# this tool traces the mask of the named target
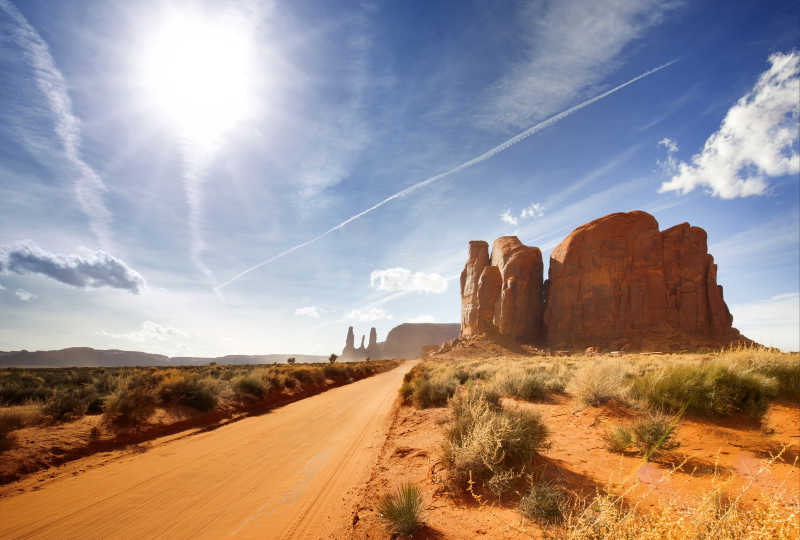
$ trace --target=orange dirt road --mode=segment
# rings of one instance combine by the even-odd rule
[[[356,487],[365,483],[387,433],[392,406],[404,375],[416,362],[407,362],[393,370],[313,396],[261,415],[150,447],[142,453],[129,455],[74,476],[59,477],[36,490],[0,498],[0,538],[324,538],[333,530],[348,524],[350,503]]]

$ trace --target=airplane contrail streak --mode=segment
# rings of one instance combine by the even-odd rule
[[[285,250],[244,270],[223,283],[213,287],[217,292],[244,276],[265,265],[280,259],[293,252],[312,244],[394,200],[405,196],[423,187],[489,159],[531,136],[556,123],[576,112],[629,86],[640,80],[666,68],[679,60],[675,59],[643,73],[613,88],[554,115],[540,122],[511,138],[481,154],[449,170],[416,183],[376,203],[370,207],[350,217],[320,234],[310,239]]]

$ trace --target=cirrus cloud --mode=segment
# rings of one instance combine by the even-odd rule
[[[319,319],[321,315],[320,310],[317,306],[305,306],[307,307],[296,308],[294,314],[297,316],[305,316]]]
[[[369,306],[369,307],[358,309],[354,309],[347,314],[344,319],[348,321],[364,322],[368,322],[380,320],[388,320],[392,318],[390,314],[384,309],[378,306]]]
[[[23,289],[16,289],[15,294],[21,301],[26,302],[30,301],[36,298],[37,296],[30,292]]]
[[[25,241],[8,247],[0,247],[0,272],[13,272],[17,274],[40,274],[65,284],[80,288],[97,288],[105,286],[128,291],[137,295],[144,290],[146,285],[143,277],[121,260],[101,250],[94,251],[84,255],[63,255],[47,252],[31,241]]]
[[[690,163],[676,160],[673,155],[678,149],[676,142],[666,137],[659,143],[667,148],[668,158],[661,166],[673,177],[661,185],[659,192],[678,191],[683,194],[703,186],[709,187],[712,195],[725,199],[765,194],[767,187],[767,178],[800,173],[800,155],[797,151],[798,140],[797,127],[800,111],[798,96],[800,92],[800,52],[774,53],[769,58],[770,68],[761,74],[753,89],[740,99],[727,113],[719,129],[708,138],[701,152],[693,156]]]
[[[429,293],[444,293],[447,289],[447,279],[440,275],[435,273],[413,272],[408,269],[400,267],[396,267],[383,270],[376,270],[371,273],[370,278],[370,287],[378,290],[393,291],[417,291]]]

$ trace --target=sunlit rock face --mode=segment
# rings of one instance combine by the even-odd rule
[[[414,358],[421,355],[424,347],[439,346],[445,342],[457,338],[460,332],[460,327],[458,323],[450,324],[428,323],[403,323],[391,329],[388,334],[385,342],[377,342],[377,332],[374,327],[370,329],[368,346],[364,347],[364,337],[359,348],[354,348],[354,334],[352,326],[348,329],[345,346],[340,357],[341,361],[356,361],[368,359],[373,360],[389,358]]]
[[[482,333],[512,337],[521,343],[531,343],[556,349],[577,349],[590,346],[608,349],[668,350],[703,347],[714,347],[745,340],[732,326],[732,317],[723,299],[721,286],[716,283],[716,266],[707,250],[705,230],[684,223],[661,232],[654,217],[641,211],[608,215],[576,228],[551,253],[548,281],[543,283],[541,254],[538,248],[525,246],[515,237],[501,237],[494,242],[490,258],[482,248],[486,242],[470,242],[469,256],[462,275],[462,338]]]

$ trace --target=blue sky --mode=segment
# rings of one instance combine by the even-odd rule
[[[796,2],[658,2],[645,0],[439,3],[17,1],[0,0],[0,349],[47,349],[75,346],[133,349],[176,355],[289,352],[326,354],[341,349],[348,324],[361,334],[376,326],[381,340],[394,325],[409,321],[458,322],[460,306],[458,280],[469,240],[516,233],[524,243],[540,246],[545,257],[571,229],[610,212],[640,209],[653,213],[663,229],[685,221],[706,229],[735,326],[761,343],[800,349],[800,194],[797,121],[800,90],[800,9]]]

